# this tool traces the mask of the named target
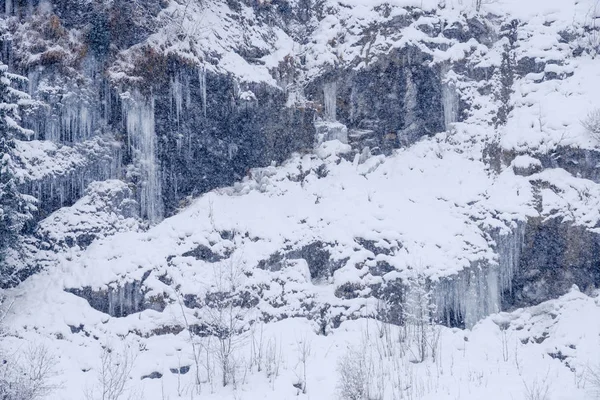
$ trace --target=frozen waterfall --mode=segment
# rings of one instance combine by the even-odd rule
[[[325,120],[330,121],[336,121],[336,104],[337,90],[337,86],[336,82],[332,82],[324,84],[323,88],[324,98],[324,112]]]
[[[526,223],[522,221],[516,221],[509,234],[503,234],[497,231],[492,232],[491,235],[496,244],[496,251],[498,255],[498,260],[500,276],[499,282],[501,291],[512,293],[513,288],[512,284],[514,276],[518,273],[519,262],[524,242]]]
[[[446,66],[442,68],[443,85],[442,83],[442,97],[445,128],[447,130],[454,123],[458,121],[459,113],[459,97],[456,88],[455,80],[456,74]]]
[[[480,320],[490,315],[501,311],[502,294],[512,290],[512,279],[518,271],[519,260],[524,238],[526,222],[519,221],[514,223],[510,232],[493,231],[490,235],[496,244],[495,248],[498,258],[497,263],[489,263],[485,260],[474,262],[472,266],[451,277],[443,278],[434,283],[433,294],[433,301],[436,305],[437,321],[450,325],[464,323],[466,328],[471,328]]]
[[[143,98],[138,92],[131,96],[123,95],[123,109],[129,147],[132,153],[138,180],[138,196],[141,210],[140,215],[153,223],[159,222],[163,215],[160,173],[156,152],[156,141],[154,111],[154,97]]]

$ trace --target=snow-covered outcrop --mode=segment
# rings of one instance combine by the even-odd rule
[[[186,397],[200,390],[203,397],[335,398],[337,389],[329,374],[348,351],[363,348],[379,350],[383,364],[372,365],[382,398],[479,399],[492,393],[505,398],[521,396],[534,385],[556,385],[555,398],[592,398],[583,383],[598,351],[598,324],[574,324],[575,320],[597,321],[600,278],[600,150],[580,121],[597,105],[600,83],[595,2],[570,0],[485,2],[476,13],[470,1],[405,0],[151,1],[146,6],[118,0],[80,3],[72,9],[57,1],[37,3],[4,2],[2,53],[13,69],[28,71],[30,92],[40,104],[23,119],[37,136],[16,142],[21,187],[41,200],[42,219],[11,260],[25,271],[40,272],[5,293],[17,301],[7,320],[16,346],[23,340],[41,340],[65,356],[59,364],[71,376],[59,398],[81,398],[83,382],[94,382],[95,360],[109,341],[124,340],[141,357],[131,376],[146,384],[145,398]],[[239,341],[237,367],[251,378],[220,389],[211,342],[234,336]],[[313,341],[315,371],[302,378],[293,354],[280,349]],[[439,344],[381,344],[376,337],[402,342],[423,320]],[[264,331],[271,363],[270,368],[252,361]]]

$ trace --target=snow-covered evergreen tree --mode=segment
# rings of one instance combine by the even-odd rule
[[[18,82],[24,82],[26,78],[8,72],[8,67],[0,62],[0,260],[4,261],[7,250],[16,244],[18,236],[26,224],[32,217],[32,213],[35,209],[35,199],[19,192],[16,180],[13,157],[15,152],[15,137],[29,136],[32,132],[21,125],[20,108],[31,104],[31,99],[27,94],[14,87]],[[4,265],[0,265],[0,278],[5,281],[7,270]]]

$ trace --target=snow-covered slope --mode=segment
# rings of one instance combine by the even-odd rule
[[[595,399],[593,376],[600,373],[600,305],[596,288],[600,285],[600,159],[597,142],[580,123],[596,106],[600,84],[597,34],[600,8],[592,1],[485,1],[477,14],[470,1],[297,1],[166,2],[151,18],[152,31],[132,46],[113,46],[108,71],[107,97],[101,112],[112,115],[122,137],[100,136],[64,143],[18,141],[22,181],[41,194],[45,183],[60,200],[66,191],[74,204],[44,218],[26,244],[18,262],[42,271],[4,293],[12,306],[3,322],[9,335],[2,342],[12,349],[39,342],[55,355],[59,386],[47,398],[78,399],[101,388],[102,359],[116,371],[128,364],[126,390],[145,399],[207,398],[274,399],[300,398],[455,399]],[[174,215],[149,227],[138,216],[157,222],[168,196]],[[142,93],[150,73],[166,92]],[[278,149],[297,150],[285,162],[249,169],[285,157]],[[227,176],[217,184],[206,181],[214,170]],[[121,85],[112,110],[110,85]],[[76,29],[62,40],[80,44]],[[350,385],[356,396],[343,395],[343,383]],[[35,18],[14,31],[17,39]],[[222,186],[194,198],[191,193]],[[311,127],[296,130],[302,120]],[[150,219],[149,209],[161,209]]]

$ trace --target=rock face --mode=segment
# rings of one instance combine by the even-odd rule
[[[76,247],[84,249],[94,240],[112,235],[118,232],[136,231],[142,226],[139,217],[139,207],[129,186],[120,180],[110,180],[102,182],[94,182],[88,186],[85,196],[78,200],[73,206],[64,208],[56,212],[52,216],[41,221],[35,233],[36,237],[43,243],[43,247],[57,251],[61,249]]]
[[[445,130],[441,70],[426,66],[432,61],[430,56],[411,46],[391,53],[357,72],[351,69],[332,72],[316,80],[307,90],[308,98],[325,105],[325,113],[327,117],[345,124],[349,130],[372,131],[377,139],[378,147],[395,148],[412,144],[422,136],[434,134]]]
[[[185,35],[166,30],[165,25],[186,25],[186,14],[174,23],[165,2],[153,1],[140,7],[124,2],[80,2],[75,6],[56,0],[49,2],[5,2],[2,33],[3,58],[10,67],[29,77],[28,91],[40,103],[25,118],[25,125],[36,133],[34,138],[54,145],[34,160],[27,156],[27,141],[22,146],[23,190],[41,200],[41,218],[61,207],[71,205],[84,195],[86,186],[94,180],[121,179],[134,185],[140,216],[153,224],[173,213],[187,196],[200,194],[217,187],[229,185],[247,174],[248,169],[283,161],[291,152],[311,149],[316,139],[315,116],[342,123],[352,131],[371,132],[373,153],[412,143],[421,136],[434,134],[445,129],[440,66],[429,66],[431,55],[410,45],[395,51],[359,70],[343,66],[331,72],[312,77],[305,91],[299,90],[309,61],[290,53],[274,62],[266,59],[275,48],[274,43],[222,37],[223,45],[234,46],[230,53],[216,54],[201,46],[192,49],[169,47],[182,42]],[[271,30],[280,26],[295,40],[304,41],[311,33],[323,10],[313,9],[302,2],[286,7],[229,2],[232,19],[241,35],[254,35],[257,29]],[[207,2],[204,6],[176,11],[193,13],[198,18],[208,17],[218,3]],[[385,29],[408,26],[422,15],[416,14],[390,20]],[[292,20],[312,21],[301,30],[288,28]],[[247,21],[237,14],[243,7],[256,16]],[[35,173],[41,162],[54,166],[46,173]],[[55,167],[54,154],[61,154],[62,165]],[[234,50],[240,59],[226,60]],[[237,64],[255,73],[251,74],[237,68]]]
[[[118,318],[123,317],[149,309],[162,312],[167,304],[162,296],[147,296],[148,289],[144,287],[144,281],[147,277],[147,274],[139,281],[135,281],[120,283],[110,283],[106,289],[93,289],[92,287],[74,288],[67,288],[66,291],[80,297],[86,299],[91,307],[110,316]]]
[[[523,246],[522,253],[519,259],[519,270],[513,282],[512,291],[505,296],[504,301],[509,307],[521,307],[526,305],[537,304],[547,300],[557,298],[568,292],[573,285],[577,285],[582,291],[591,292],[600,286],[600,260],[599,256],[600,236],[582,227],[566,224],[557,219],[546,221],[538,219],[530,219],[527,224]]]
[[[180,210],[193,197],[247,178],[268,193],[270,174],[293,153],[305,153],[326,141],[339,140],[344,148],[344,160],[354,160],[353,166],[365,180],[394,150],[430,140],[438,147],[398,167],[412,171],[421,158],[435,153],[429,164],[460,153],[471,161],[483,158],[492,175],[514,174],[523,192],[533,189],[524,213],[470,214],[465,226],[476,220],[484,241],[491,243],[496,257],[479,252],[449,275],[427,277],[425,285],[436,301],[436,318],[451,326],[469,327],[488,314],[562,295],[575,283],[584,291],[600,285],[596,221],[575,221],[554,215],[550,202],[568,191],[542,174],[560,168],[575,178],[600,182],[600,157],[594,149],[560,145],[562,138],[543,151],[518,139],[518,150],[496,140],[504,124],[508,124],[506,136],[523,128],[510,125],[513,83],[519,78],[531,86],[574,76],[562,48],[578,38],[548,33],[558,44],[543,57],[531,58],[524,49],[530,36],[518,34],[522,22],[511,17],[486,18],[468,13],[445,16],[443,4],[427,9],[382,4],[368,9],[367,23],[341,2],[208,0],[200,2],[146,1],[143,7],[128,1],[0,1],[2,58],[9,68],[28,77],[27,88],[36,103],[24,116],[24,125],[35,132],[34,137],[18,139],[16,160],[22,190],[40,199],[40,219],[47,217],[33,230],[36,246],[45,251],[84,250],[92,241],[125,231],[143,230]],[[343,251],[336,238],[315,237],[271,250],[254,263],[263,273],[280,273],[307,285],[330,284],[340,269],[360,270],[360,279],[348,279],[335,287],[334,296],[340,300],[384,300],[387,321],[400,323],[412,290],[407,264],[395,265],[392,258],[410,252],[401,240],[378,242],[355,236]],[[68,290],[87,299],[92,307],[119,318],[149,308],[161,309],[145,297],[144,280],[126,278],[121,285],[112,280],[105,289],[92,290],[93,285]],[[179,255],[165,258],[167,264],[177,257],[218,266],[234,252],[234,246],[216,250],[199,240]],[[292,312],[282,311],[281,315],[307,315],[340,323],[349,307],[315,303],[309,295]],[[321,164],[313,169],[288,172],[289,181],[301,186],[329,175],[328,166]],[[454,202],[460,215],[486,201],[481,197],[464,205],[460,196]],[[334,256],[333,250],[368,254],[365,259],[347,266],[348,256]],[[210,25],[200,30],[198,22],[217,18],[224,31]],[[544,117],[537,118],[539,132],[546,136]],[[323,147],[318,154],[322,161],[334,155]],[[281,299],[275,296],[267,300],[277,309]],[[587,203],[586,189],[574,188]],[[567,208],[571,199],[563,197],[561,207]],[[447,181],[433,176],[441,188]],[[447,202],[443,192],[435,201]],[[421,184],[416,178],[408,190]],[[317,205],[323,194],[315,191]],[[365,197],[377,197],[377,189]],[[257,171],[250,168],[274,166]]]

